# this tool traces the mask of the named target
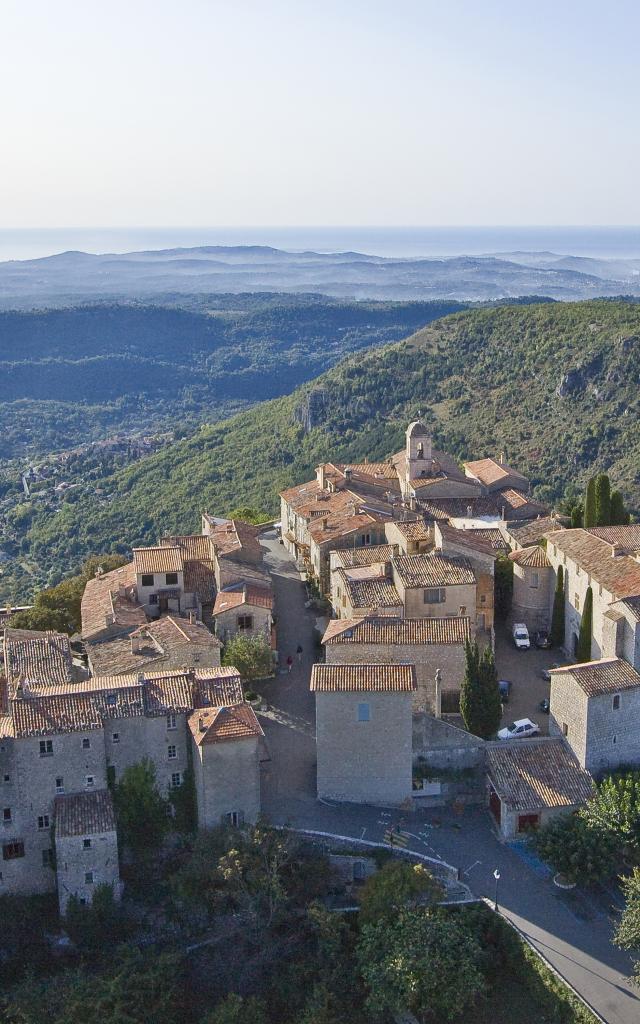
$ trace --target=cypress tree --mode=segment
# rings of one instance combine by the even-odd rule
[[[564,644],[565,632],[564,583],[563,567],[560,565],[558,569],[553,608],[550,640],[553,646],[560,647]]]
[[[574,505],[571,511],[571,528],[578,528],[582,527],[583,523],[583,506],[581,502],[580,504]]]
[[[595,478],[591,478],[588,482],[587,486],[583,517],[583,527],[587,528],[596,526],[596,483]]]
[[[460,709],[463,720],[468,731],[473,732],[477,717],[479,682],[479,650],[476,642],[465,641],[465,671],[460,694]]]
[[[597,477],[595,486],[596,508],[596,526],[606,526],[610,525],[611,519],[611,496],[610,481],[607,474],[601,474]]]
[[[630,517],[624,506],[624,500],[622,494],[618,489],[611,493],[610,512],[610,525],[628,525]]]
[[[481,658],[479,668],[480,712],[478,726],[475,733],[485,739],[489,739],[495,735],[499,727],[502,713],[502,706],[501,697],[498,685],[498,678],[493,649],[486,647]]]
[[[581,621],[575,660],[579,663],[587,662],[591,660],[591,637],[592,633],[593,599],[592,588],[588,586]]]

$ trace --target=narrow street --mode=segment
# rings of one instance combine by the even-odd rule
[[[262,691],[269,708],[259,714],[271,760],[264,765],[262,799],[265,816],[276,823],[380,842],[390,824],[398,824],[409,837],[408,848],[458,867],[462,878],[475,895],[495,899],[494,869],[500,870],[498,901],[502,913],[513,921],[555,968],[609,1024],[636,1024],[640,1018],[640,996],[629,982],[631,963],[628,956],[612,944],[613,929],[619,912],[615,893],[563,892],[553,885],[549,870],[524,853],[521,846],[503,844],[497,839],[489,813],[482,808],[467,808],[459,816],[447,808],[407,813],[395,809],[349,804],[332,804],[316,799],[315,772],[314,698],[309,691],[311,668],[316,659],[315,616],[304,607],[305,591],[295,564],[272,531],[262,536],[275,592],[281,671]],[[291,674],[286,671],[286,658],[290,654],[295,658]],[[304,648],[300,664],[295,656],[298,643]]]

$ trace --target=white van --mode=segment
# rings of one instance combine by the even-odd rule
[[[514,623],[512,631],[512,638],[517,649],[522,650],[530,648],[530,639],[527,627],[524,623]]]

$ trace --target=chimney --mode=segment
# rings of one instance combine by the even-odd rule
[[[139,654],[142,648],[143,643],[143,639],[141,635],[132,633],[130,636],[131,652],[133,654]]]
[[[194,611],[189,611],[188,618],[189,623],[193,625],[196,623],[196,616]]]
[[[468,504],[467,509],[467,517],[472,519],[473,515],[473,506]]]
[[[352,468],[350,467],[345,467],[344,474],[346,483],[350,483],[352,479]]]
[[[504,463],[504,452],[501,452],[499,455],[499,462],[502,466]]]
[[[612,543],[611,548],[611,557],[614,558],[621,556],[624,552],[622,546],[618,543]]]
[[[143,672],[139,673],[137,678],[138,682],[138,685],[143,686],[145,683],[145,676]]]
[[[204,716],[200,716],[199,719],[199,732],[204,734],[207,730],[206,720],[205,720]]]
[[[316,468],[316,472],[317,482],[322,490],[324,490],[326,486],[325,465],[321,464]]]
[[[116,618],[115,614],[113,612],[105,613],[105,627],[109,627],[115,624]]]

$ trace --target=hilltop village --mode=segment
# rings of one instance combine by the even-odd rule
[[[203,512],[200,534],[160,537],[156,546],[134,549],[130,563],[89,580],[82,599],[82,628],[77,636],[5,627],[0,692],[0,774],[3,791],[1,892],[22,895],[56,890],[62,914],[71,896],[89,904],[97,885],[109,884],[118,898],[122,890],[113,788],[128,768],[146,759],[153,764],[158,787],[165,795],[193,784],[199,828],[257,822],[259,816],[316,827],[325,804],[398,807],[408,816],[417,808],[459,801],[486,806],[497,835],[508,842],[584,804],[593,792],[593,779],[619,765],[640,765],[640,740],[635,715],[640,706],[640,526],[577,528],[531,497],[529,480],[499,455],[462,464],[436,449],[419,419],[407,427],[405,448],[384,462],[321,463],[314,478],[282,492],[280,522],[257,526]],[[468,644],[495,651],[498,672],[510,671],[505,716],[517,705],[529,720],[539,711],[533,694],[549,700],[533,738],[482,739],[466,730],[459,710]],[[237,637],[252,637],[271,653],[268,677],[250,683],[224,654]],[[513,624],[546,637],[560,593],[562,605],[561,651],[515,651],[509,641]],[[505,621],[498,621],[496,564],[500,560],[513,568],[513,593]],[[589,658],[575,657],[587,607],[590,624]],[[311,615],[317,638],[315,647],[299,625]]]

